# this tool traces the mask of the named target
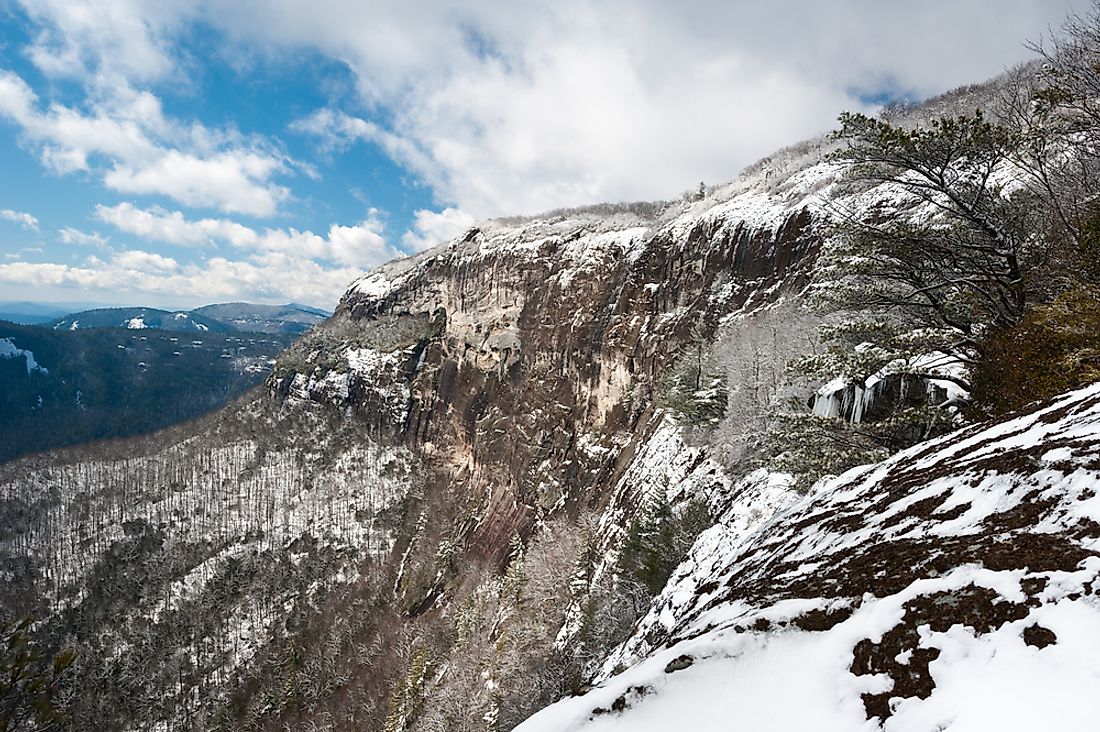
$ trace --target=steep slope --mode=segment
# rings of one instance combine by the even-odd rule
[[[748,729],[896,730],[1087,729],[1094,725],[1100,670],[1092,650],[1100,640],[1100,463],[1100,388],[1097,384],[998,423],[975,426],[819,484],[804,498],[789,492],[780,477],[757,473],[738,484],[722,520],[702,537],[630,639],[607,660],[597,689],[549,708],[522,725],[521,730],[726,729],[732,723]],[[769,501],[787,505],[771,515],[745,520]]]
[[[11,464],[0,472],[4,522],[0,546],[8,591],[0,594],[0,611],[7,616],[31,612],[41,618],[41,638],[82,649],[82,665],[73,683],[82,727],[191,729],[197,719],[222,719],[221,726],[296,724],[329,709],[346,726],[386,717],[395,684],[415,663],[417,643],[449,625],[447,611],[479,578],[497,572],[516,541],[552,517],[603,505],[635,446],[664,420],[653,406],[661,375],[678,360],[680,350],[725,314],[801,290],[817,246],[799,194],[763,202],[771,213],[750,225],[708,200],[664,207],[617,207],[490,223],[439,249],[387,265],[351,287],[333,318],[304,336],[279,362],[268,389],[213,417],[101,455],[81,451]],[[326,670],[284,679],[287,653],[303,653]],[[377,653],[325,655],[348,644],[377,644]],[[295,693],[276,705],[269,695],[287,688]],[[338,702],[352,693],[355,706]]]

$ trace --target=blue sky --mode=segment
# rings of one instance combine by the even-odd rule
[[[0,0],[0,300],[74,301],[179,306],[231,300],[307,303],[332,308],[349,282],[366,269],[456,236],[477,219],[601,201],[670,198],[698,183],[728,181],[743,166],[783,145],[828,129],[838,112],[894,97],[918,98],[990,76],[1028,57],[1023,41],[1037,38],[1087,3],[1053,0],[934,0],[921,4],[845,0],[841,2],[636,2],[476,3],[252,0],[181,2],[174,0]]]

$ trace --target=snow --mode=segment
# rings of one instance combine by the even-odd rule
[[[953,732],[985,732],[989,730],[1095,730],[1100,703],[1100,659],[1095,652],[1100,646],[1100,606],[1095,602],[1064,600],[1036,609],[1026,619],[1007,624],[989,635],[978,637],[958,624],[944,633],[925,632],[921,645],[940,649],[940,657],[929,665],[938,690],[928,700],[906,699],[899,704],[885,729],[900,732],[947,729]],[[1035,623],[1055,631],[1058,641],[1041,650],[1022,643],[1022,629]]]
[[[901,592],[882,598],[867,597],[851,617],[823,633],[790,628],[740,633],[727,629],[686,640],[653,655],[584,696],[567,699],[542,711],[517,728],[522,732],[693,730],[879,730],[877,720],[866,720],[860,694],[892,690],[892,679],[878,675],[851,675],[852,649],[863,638],[879,639],[901,619],[906,603],[921,596],[974,586],[988,588],[1009,599],[1020,600],[1019,572],[1000,572],[964,565],[939,578],[916,581]],[[956,624],[941,634],[922,629],[920,648],[939,648],[940,656],[928,667],[936,685],[929,699],[900,698],[884,728],[889,732],[1020,730],[1082,730],[1094,728],[1100,682],[1100,603],[1093,598],[1063,598],[983,636],[977,636],[972,629]],[[1041,650],[1023,643],[1022,630],[1035,622],[1056,632],[1058,642]],[[745,624],[762,617],[774,621],[807,609],[802,601],[788,601],[759,613],[742,615]],[[683,671],[665,672],[666,664],[683,654],[693,657],[695,663]],[[1098,562],[1078,577],[1078,589],[1098,577]],[[628,702],[621,714],[610,710],[620,696]]]
[[[145,329],[147,326],[142,316],[136,316],[125,321],[124,326],[128,329]]]
[[[889,732],[1094,729],[1100,689],[1100,599],[1100,553],[1086,558],[1072,570],[1040,571],[986,567],[965,557],[946,571],[919,575],[900,591],[880,591],[872,576],[862,597],[826,596],[768,600],[770,588],[819,576],[888,542],[933,542],[987,538],[1000,516],[1036,503],[1044,508],[1036,519],[1012,531],[1039,536],[1057,535],[1099,553],[1100,540],[1086,522],[1100,519],[1100,468],[1094,460],[1100,440],[1100,383],[998,424],[978,425],[909,449],[877,465],[860,467],[814,486],[804,498],[787,491],[785,477],[758,471],[736,484],[717,525],[704,532],[628,640],[607,658],[592,690],[545,708],[518,728],[523,732],[629,730],[885,730]],[[876,644],[906,617],[906,608],[919,598],[970,591],[981,587],[1022,611],[984,632],[955,621],[939,631],[917,623],[918,647],[940,652],[927,668],[933,684],[929,697],[897,696],[888,703],[893,714],[884,723],[867,717],[861,694],[892,692],[891,676],[852,673],[854,648],[865,638]],[[789,621],[814,608],[833,612],[849,607],[851,614],[825,630],[805,630]],[[1024,642],[1024,630],[1036,624],[1055,633],[1056,643],[1040,648]],[[1057,443],[1030,463],[1020,463],[1017,452]],[[666,673],[667,663],[687,654],[694,662],[686,669]],[[924,469],[930,477],[897,494],[897,480],[910,481]],[[1039,594],[1025,594],[1023,581],[1044,583]],[[756,587],[749,595],[731,593],[730,587]],[[912,648],[896,655],[906,665],[912,660]],[[675,458],[666,455],[658,463],[675,464]],[[950,602],[942,617],[953,618]],[[645,463],[655,459],[643,449]]]
[[[48,370],[38,364],[32,351],[20,348],[16,346],[12,338],[0,338],[0,358],[25,358],[26,372],[29,375],[36,371],[40,372],[44,374],[48,374]]]

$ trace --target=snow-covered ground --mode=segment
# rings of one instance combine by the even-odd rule
[[[38,364],[33,352],[29,350],[20,348],[16,346],[12,338],[4,338],[0,340],[0,358],[24,358],[25,360],[27,375],[37,371],[44,373],[48,373],[47,369]]]
[[[704,533],[629,640],[607,659],[597,688],[544,709],[518,728],[524,732],[583,730],[897,730],[1095,730],[1100,695],[1100,499],[1100,383],[998,423],[971,427],[822,483],[801,499],[786,491],[784,482],[756,472],[735,488],[734,499],[717,526]],[[746,522],[747,509],[764,504],[779,508],[772,516]]]

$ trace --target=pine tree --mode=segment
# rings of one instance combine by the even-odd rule
[[[957,369],[949,373],[943,365],[970,366],[979,354],[982,328],[1014,325],[1023,317],[1028,303],[1025,278],[1030,252],[1039,244],[1020,206],[1006,195],[996,176],[1010,166],[1010,154],[1019,142],[1015,132],[989,121],[980,113],[935,119],[930,126],[907,129],[860,114],[843,114],[836,138],[846,145],[834,155],[854,181],[884,186],[898,195],[896,203],[864,212],[837,210],[815,282],[814,296],[821,310],[841,315],[823,334],[833,347],[800,362],[801,369],[830,377],[844,375],[857,384],[874,375],[907,374],[953,380],[965,389],[970,385]],[[917,357],[934,352],[944,354],[935,373],[917,361]]]
[[[651,490],[646,496],[637,516],[631,521],[620,557],[620,572],[630,575],[638,581],[653,595],[659,593],[680,560],[676,545],[676,522],[667,493],[667,480]]]

